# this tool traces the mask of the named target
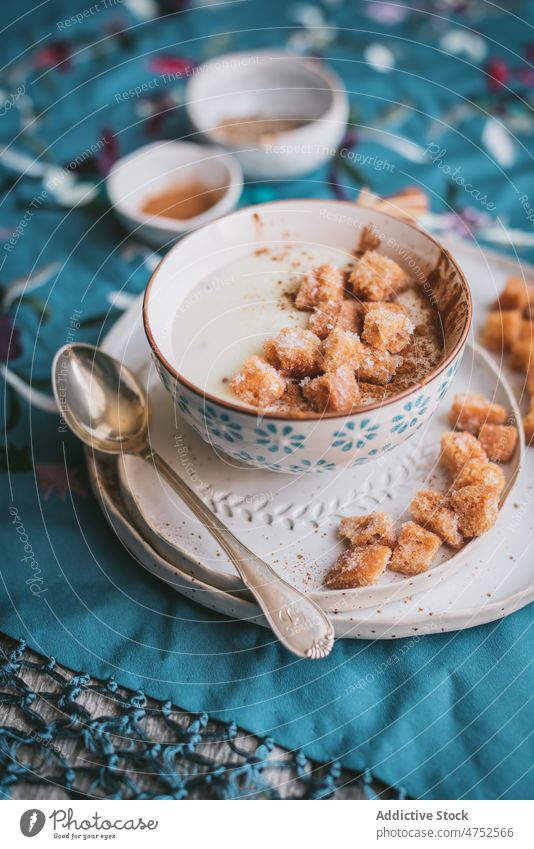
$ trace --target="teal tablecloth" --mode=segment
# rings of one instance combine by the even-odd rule
[[[533,650],[532,608],[527,608],[501,622],[469,631],[423,638],[401,652],[406,643],[343,641],[322,664],[294,660],[260,628],[224,619],[178,596],[138,568],[115,538],[89,492],[80,445],[60,432],[50,404],[49,368],[54,351],[69,338],[95,342],[146,283],[153,258],[141,244],[121,241],[125,235],[109,210],[100,181],[115,158],[148,141],[186,135],[183,74],[193,63],[228,50],[275,45],[326,58],[347,82],[352,109],[348,146],[354,151],[299,182],[247,185],[244,204],[275,197],[354,196],[357,185],[366,184],[383,195],[418,182],[430,192],[435,227],[498,242],[528,258],[533,246],[534,173],[531,166],[534,39],[520,17],[528,14],[528,2],[514,4],[514,15],[478,0],[463,3],[446,0],[400,6],[377,2],[288,3],[284,0],[210,4],[116,2],[60,2],[3,6],[0,112],[2,204],[0,260],[3,302],[0,355],[7,381],[4,407],[6,443],[2,450],[2,630],[70,667],[104,678],[114,673],[119,683],[238,724],[322,760],[340,759],[347,767],[370,769],[378,777],[421,798],[532,798]],[[72,179],[55,182],[51,165],[71,168]],[[152,81],[139,96],[117,98],[118,94]],[[392,168],[375,167],[386,158]]]

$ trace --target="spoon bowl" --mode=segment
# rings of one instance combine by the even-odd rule
[[[148,412],[146,393],[134,374],[120,363],[93,346],[84,344],[66,345],[56,353],[52,368],[54,394],[61,412],[67,424],[77,437],[97,450],[112,454],[137,453],[147,444]]]

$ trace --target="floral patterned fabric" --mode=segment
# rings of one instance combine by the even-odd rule
[[[329,62],[345,81],[352,105],[348,133],[333,158],[319,171],[297,182],[248,183],[242,204],[287,197],[355,197],[363,185],[384,196],[414,184],[429,193],[431,209],[424,223],[438,234],[456,233],[534,259],[534,173],[531,168],[534,80],[527,0],[507,12],[481,0],[434,0],[401,4],[340,0],[319,3],[248,0],[236,4],[157,0],[103,0],[93,3],[57,2],[4,4],[0,88],[1,271],[0,366],[5,382],[5,443],[2,447],[3,555],[1,562],[4,631],[70,667],[104,679],[113,675],[121,684],[240,725],[324,761],[338,759],[354,769],[368,769],[389,784],[424,798],[532,798],[533,780],[526,740],[532,729],[532,712],[525,709],[533,687],[526,669],[532,653],[531,614],[528,608],[501,622],[467,632],[423,638],[404,653],[394,643],[343,641],[322,664],[295,661],[262,629],[215,615],[174,593],[142,571],[115,538],[90,494],[80,445],[60,428],[51,395],[50,366],[56,348],[70,340],[97,342],[144,286],[159,257],[123,232],[107,202],[102,180],[115,160],[144,143],[161,138],[192,138],[183,107],[185,84],[199,62],[227,51],[276,45]],[[372,432],[339,431],[344,446],[372,438]],[[399,430],[422,412],[407,405]],[[267,453],[270,437],[267,425],[263,436]]]

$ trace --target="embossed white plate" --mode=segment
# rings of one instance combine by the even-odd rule
[[[368,638],[392,638],[464,628],[499,618],[525,605],[534,598],[533,570],[530,563],[533,540],[532,485],[528,482],[534,480],[534,452],[527,452],[524,472],[502,512],[496,529],[483,537],[482,543],[463,566],[445,581],[425,590],[416,596],[412,592],[388,604],[351,613],[347,611],[332,615],[338,636]],[[182,559],[179,569],[161,557],[133,526],[116,486],[116,479],[109,463],[105,476],[101,460],[87,456],[95,490],[115,531],[127,547],[134,552],[140,564],[170,583],[178,590],[219,612],[245,619],[258,617],[258,609],[241,594],[237,597],[202,582],[188,574],[193,565]],[[517,272],[517,265],[507,258],[488,251],[484,252],[457,240],[452,246],[468,274],[478,306],[479,325],[485,307],[493,298],[507,275]],[[106,349],[119,358],[129,349],[128,362],[134,369],[141,369],[145,356],[144,348],[138,346],[136,304],[114,327],[104,342]],[[511,375],[518,390],[521,378]],[[526,273],[534,275],[534,270],[526,268]],[[327,477],[323,475],[313,479],[320,481]]]
[[[429,571],[409,578],[386,571],[374,586],[347,590],[325,590],[323,579],[343,548],[337,533],[340,516],[385,510],[401,521],[409,518],[407,507],[418,489],[430,486],[444,491],[450,482],[437,463],[441,433],[448,429],[447,415],[451,397],[445,397],[426,428],[416,429],[417,422],[407,410],[407,421],[414,421],[414,436],[390,453],[364,465],[340,471],[297,476],[250,468],[212,450],[176,413],[172,400],[161,384],[149,358],[140,374],[148,387],[151,413],[150,434],[151,444],[197,491],[243,542],[271,565],[283,578],[305,592],[310,592],[326,611],[362,609],[422,591],[448,577],[468,559],[483,540],[475,539],[457,553],[443,546]],[[163,557],[175,564],[188,558],[192,576],[223,590],[244,590],[243,584],[217,544],[150,464],[140,458],[126,455],[119,460],[119,481],[123,497],[137,529]],[[477,391],[505,406],[515,418],[519,415],[514,397],[488,356],[477,346],[469,345],[454,381],[454,391]],[[503,466],[507,479],[503,503],[510,492],[521,462],[521,444],[511,462]]]

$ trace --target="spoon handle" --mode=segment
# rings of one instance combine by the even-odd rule
[[[269,565],[248,549],[201,499],[198,495],[167,463],[159,454],[149,449],[141,455],[147,460],[153,462],[156,468],[193,513],[218,542],[236,568],[244,583],[256,599],[275,635],[288,650],[301,657],[319,659],[327,656],[333,647],[334,633],[332,624],[322,609],[312,600],[280,578]]]

